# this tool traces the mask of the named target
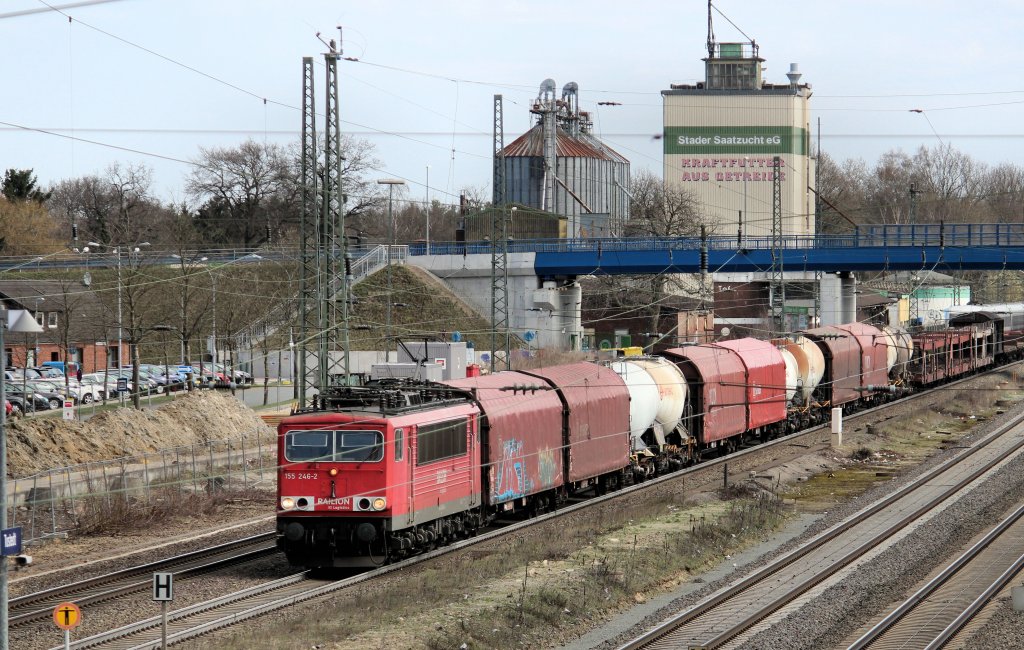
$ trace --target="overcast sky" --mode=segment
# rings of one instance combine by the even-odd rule
[[[489,197],[493,94],[504,94],[506,144],[530,127],[529,106],[544,78],[580,84],[580,107],[593,113],[596,134],[630,160],[634,168],[661,172],[662,89],[703,79],[708,6],[704,0],[563,1],[351,0],[122,0],[45,4],[39,0],[0,0],[0,168],[33,168],[42,184],[102,172],[111,162],[143,163],[154,169],[154,191],[161,200],[184,201],[183,180],[201,147],[234,146],[248,138],[284,143],[299,139],[302,56],[315,56],[319,112],[325,103],[323,47],[316,35],[335,40],[342,25],[344,54],[359,61],[340,61],[342,130],[374,143],[381,166],[372,176],[406,178],[410,199],[423,198],[429,165],[431,198],[454,203],[461,188],[476,188]],[[733,24],[716,11],[713,24],[720,43],[756,39],[766,63],[766,81],[785,84],[789,64],[796,61],[812,89],[813,130],[821,118],[823,149],[837,159],[860,157],[872,163],[885,151],[948,143],[990,164],[1010,162],[1023,166],[1020,118],[1024,104],[1024,84],[1020,71],[1024,10],[1019,0],[972,2],[937,0],[854,0],[759,2],[720,0],[715,5]],[[621,102],[622,106],[596,106],[599,101]]]

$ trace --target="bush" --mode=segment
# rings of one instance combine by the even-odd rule
[[[861,447],[851,452],[851,459],[855,461],[862,462],[870,460],[873,457],[874,453],[872,450],[866,447]]]

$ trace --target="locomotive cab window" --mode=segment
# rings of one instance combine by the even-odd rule
[[[401,428],[396,428],[394,432],[394,460],[397,462],[403,460],[404,454],[404,430]]]
[[[331,446],[331,440],[328,432],[316,431],[291,431],[286,436],[285,447],[286,459],[294,461],[330,460],[333,453]]]
[[[286,434],[285,445],[285,458],[290,461],[355,462],[377,462],[383,459],[384,448],[383,436],[379,431],[291,431]]]
[[[421,425],[417,428],[416,437],[417,444],[416,457],[416,465],[423,465],[437,461],[462,455],[467,451],[468,418],[461,418],[453,421]]]
[[[334,460],[341,462],[376,462],[383,459],[383,437],[381,433],[374,431],[337,431],[336,436],[336,451]]]

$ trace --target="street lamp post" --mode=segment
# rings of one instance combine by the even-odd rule
[[[426,214],[426,229],[425,238],[426,254],[430,256],[430,226],[431,206],[429,196],[429,177],[430,167],[428,164],[426,167],[425,204]]]
[[[6,533],[7,523],[7,454],[6,415],[6,390],[4,373],[0,373],[0,526]],[[39,332],[43,330],[27,310],[0,310],[0,356],[6,369],[6,354],[3,334],[5,329],[15,332]],[[5,553],[0,559],[0,650],[8,650],[9,645],[8,632],[9,613],[8,609],[8,567]]]
[[[114,248],[116,258],[117,278],[117,305],[118,337],[116,366],[119,371],[122,367],[123,350],[123,325],[122,304],[123,286],[122,277],[121,254],[122,245]],[[140,405],[138,359],[134,359],[132,372],[133,392],[132,397],[135,408],[141,408]],[[150,242],[141,242],[129,248],[129,261],[133,266],[141,248],[151,246]],[[100,243],[88,241],[87,246],[101,247]],[[124,397],[123,393],[119,393],[122,405]]]
[[[389,186],[389,191],[386,258],[387,263],[386,268],[386,309],[385,346],[385,361],[389,361],[389,353],[392,336],[392,310],[391,306],[392,292],[392,274],[391,270],[392,250],[394,235],[393,212],[393,188],[397,185],[405,185],[405,181],[398,179],[380,179],[376,183]]]
[[[116,257],[117,279],[117,307],[118,337],[116,367],[119,371],[122,366],[123,331],[122,308],[122,296],[123,290],[121,266],[121,246],[113,248]],[[150,242],[141,242],[133,247],[132,253],[139,253],[141,248],[151,246]],[[101,244],[96,242],[87,242],[87,246],[100,248]]]

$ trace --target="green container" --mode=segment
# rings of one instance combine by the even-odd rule
[[[719,54],[720,58],[743,58],[743,43],[721,43],[719,46]]]

